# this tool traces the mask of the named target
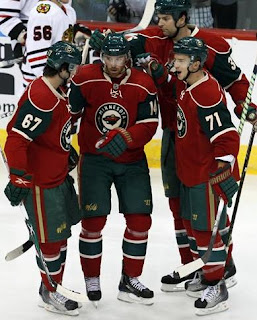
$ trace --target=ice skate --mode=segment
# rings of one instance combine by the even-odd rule
[[[130,277],[124,274],[122,274],[119,286],[119,293],[117,298],[122,301],[123,301],[131,303],[138,303],[142,304],[149,305],[153,304],[153,299],[154,295],[153,291],[152,291],[146,287],[135,277]]]
[[[198,298],[196,297],[201,297],[203,290],[205,290],[207,286],[207,285],[202,283],[203,275],[202,271],[197,271],[198,275],[191,281],[192,282],[188,281],[185,283],[186,294],[191,297]],[[237,284],[237,281],[235,277],[236,272],[236,268],[234,263],[232,259],[231,259],[230,263],[225,267],[224,277],[226,284],[226,288],[230,288]]]
[[[78,307],[78,303],[72,300],[68,299],[59,293],[57,292],[52,292],[48,291],[45,285],[41,282],[41,285],[39,290],[40,300],[38,305],[48,311],[55,313],[63,314],[66,315],[75,316],[79,315]]]
[[[224,280],[220,280],[216,285],[212,286],[207,286],[205,290],[203,291],[202,296],[202,297],[196,300],[195,303],[195,314],[198,315],[208,315],[214,313],[222,312],[228,309],[228,293],[225,282]]]
[[[172,273],[162,277],[161,281],[162,285],[161,286],[161,290],[165,292],[178,292],[185,291],[185,282],[193,280],[195,273],[193,273],[187,276],[180,279],[177,279],[173,277],[173,273]]]
[[[89,299],[97,309],[98,306],[98,301],[101,299],[102,295],[100,285],[100,278],[98,277],[85,277],[85,279],[87,295]]]

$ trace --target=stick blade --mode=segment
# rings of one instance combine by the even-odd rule
[[[31,240],[29,240],[25,242],[25,243],[18,247],[6,254],[5,259],[6,261],[10,261],[15,259],[24,253],[32,247],[33,243]]]
[[[60,293],[62,295],[71,300],[83,303],[88,301],[88,299],[87,295],[79,293],[79,292],[72,291],[66,288],[59,284],[57,284],[56,291]]]
[[[201,268],[205,265],[204,261],[200,258],[197,259],[187,264],[181,266],[177,268],[174,272],[174,277],[178,279],[182,278],[196,271]]]

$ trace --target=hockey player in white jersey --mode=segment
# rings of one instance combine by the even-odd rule
[[[69,3],[69,0],[48,0],[44,1],[38,1],[30,12],[27,28],[25,60],[21,68],[24,80],[23,84],[25,88],[32,80],[41,75],[47,58],[46,54],[49,47],[53,44],[62,39],[64,31],[68,29],[70,25],[74,25],[76,21],[76,13]]]
[[[12,45],[14,53],[14,57],[18,57],[23,54],[22,50],[22,46],[24,46],[26,37],[27,23],[29,18],[29,14],[31,10],[36,4],[39,0],[22,0],[18,1],[10,0],[1,0],[0,11],[0,30],[5,36],[9,36],[12,41]]]

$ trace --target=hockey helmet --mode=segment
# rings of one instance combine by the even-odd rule
[[[47,59],[46,64],[56,70],[59,70],[64,63],[66,63],[74,65],[80,65],[81,63],[82,58],[81,53],[75,46],[67,42],[61,41],[59,41],[50,47],[47,53],[48,58]]]
[[[207,58],[208,54],[208,49],[204,41],[201,39],[193,37],[184,37],[174,44],[173,51],[174,53],[178,53],[183,54],[190,56],[190,58],[191,62],[198,61],[200,61],[201,67],[203,66]]]
[[[104,54],[112,56],[117,56],[127,54],[129,53],[130,47],[128,40],[122,34],[118,33],[111,33],[107,35],[103,42],[101,50],[102,54]]]
[[[174,20],[178,20],[182,12],[188,12],[188,11],[191,6],[191,0],[156,0],[155,7],[155,14],[163,14],[172,15],[174,19]]]

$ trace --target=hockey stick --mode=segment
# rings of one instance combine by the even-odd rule
[[[28,229],[29,230],[30,238],[33,242],[35,246],[36,251],[42,266],[50,285],[58,292],[67,298],[78,302],[84,302],[88,301],[88,300],[87,296],[70,290],[57,283],[53,280],[51,276],[44,257],[42,252],[40,248],[39,242],[36,235],[32,225],[30,221],[29,222],[29,218],[25,218],[25,222]],[[1,146],[0,147],[1,157],[6,168],[8,173],[9,173],[9,167],[3,150]],[[25,217],[27,216],[27,213],[25,207],[23,203],[20,203],[20,208]]]
[[[210,242],[206,251],[203,256],[189,263],[179,267],[174,271],[174,278],[179,279],[184,277],[191,273],[195,272],[196,271],[201,268],[208,262],[212,252],[213,247],[216,237],[218,230],[220,220],[224,207],[224,200],[220,199],[219,203],[218,210],[214,224]]]
[[[6,254],[5,259],[6,261],[10,261],[15,259],[30,249],[33,245],[33,241],[31,240],[27,240],[27,241],[18,247],[14,249]]]
[[[146,4],[142,18],[138,25],[131,29],[120,31],[121,32],[125,34],[127,33],[131,33],[146,29],[150,23],[153,15],[154,13],[154,7],[156,0],[148,0]]]
[[[216,231],[214,234],[214,227],[212,234],[210,242],[207,250],[203,256],[189,263],[179,267],[174,271],[174,277],[179,279],[188,275],[191,273],[196,271],[201,268],[207,263],[211,253],[216,236],[218,230],[218,226]],[[249,142],[246,156],[240,181],[236,199],[231,220],[230,226],[228,234],[228,241],[226,244],[226,249],[229,245],[229,244],[233,228],[238,206],[245,177],[254,138],[255,133],[255,129],[253,125],[253,127]],[[241,137],[242,131],[244,126],[249,105],[251,101],[252,95],[257,73],[257,55],[255,61],[255,62],[248,89],[245,100],[243,104],[243,108],[238,129],[238,133]],[[220,217],[219,214],[219,208],[218,211],[215,222],[214,226],[219,224]]]
[[[22,62],[23,58],[23,57],[24,56],[8,60],[4,60],[0,62],[0,68],[1,68],[14,65],[14,64]]]

